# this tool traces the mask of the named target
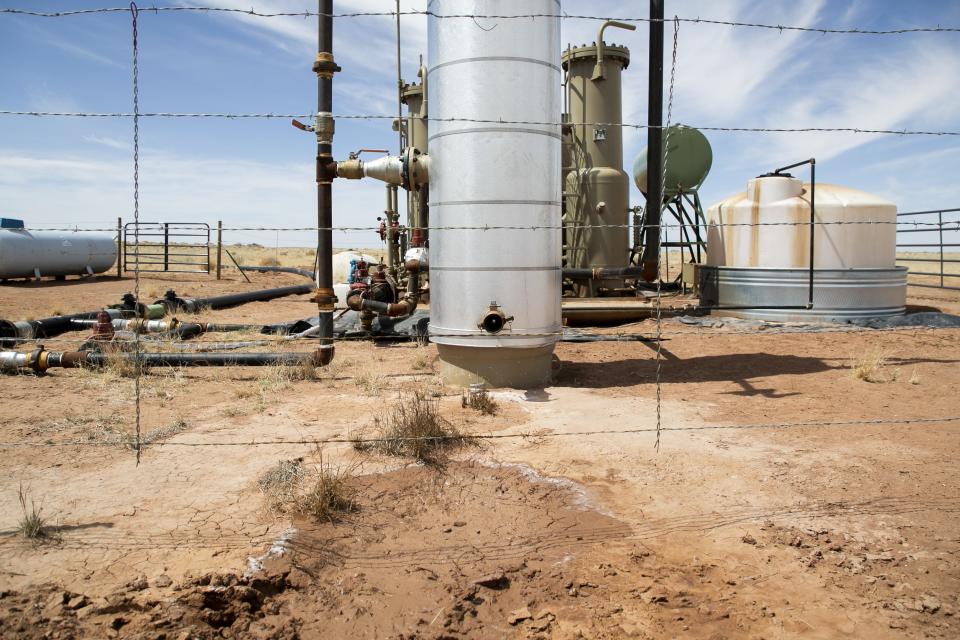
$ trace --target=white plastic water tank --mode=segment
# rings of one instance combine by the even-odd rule
[[[452,383],[485,383],[495,386],[535,386],[549,381],[553,348],[561,328],[561,223],[560,63],[559,18],[443,18],[449,14],[474,15],[560,14],[558,0],[435,0],[429,3],[429,97],[431,112],[429,144],[431,160],[430,191],[431,233],[431,340],[438,344],[442,375]],[[501,313],[506,323],[495,333],[480,326],[489,313]],[[515,227],[510,229],[452,230],[445,227]]]
[[[116,239],[110,235],[85,232],[35,231],[23,229],[0,229],[0,279],[26,278],[33,277],[38,273],[42,276],[62,276],[104,272],[114,265],[116,258]]]
[[[783,268],[809,268],[810,208],[810,185],[790,176],[762,176],[749,181],[747,191],[728,198],[710,207],[707,214],[708,234],[706,264],[716,266]],[[821,269],[892,268],[896,262],[896,205],[874,195],[842,186],[817,183],[815,198],[817,223],[815,231],[814,266]]]
[[[719,308],[718,313],[770,320],[816,320],[840,322],[901,314],[906,310],[906,267],[896,267],[896,205],[882,198],[847,187],[816,183],[815,201],[813,298],[810,306],[810,185],[790,176],[768,175],[749,180],[747,191],[728,198],[710,207],[707,213],[707,257],[698,278],[702,306]]]

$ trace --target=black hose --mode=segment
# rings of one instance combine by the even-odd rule
[[[304,269],[292,267],[272,266],[248,266],[242,265],[238,267],[242,271],[267,272],[273,272],[290,273],[303,276],[314,282],[316,275],[314,272]]]
[[[182,310],[187,312],[196,313],[205,308],[214,309],[222,309],[258,301],[265,301],[292,295],[300,295],[313,292],[313,284],[266,289],[248,292],[203,298],[181,298],[172,291],[168,291],[165,297],[157,301],[157,304],[163,304],[172,310]]]

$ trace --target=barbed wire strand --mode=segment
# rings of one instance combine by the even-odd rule
[[[945,130],[877,129],[854,127],[756,127],[688,125],[701,131],[759,133],[847,133],[906,136],[960,136],[960,131]],[[446,117],[442,118],[428,117],[422,119],[429,122],[442,123],[507,124],[550,127],[573,126],[619,127],[631,129],[650,129],[659,127],[643,123],[619,122],[566,122]],[[316,114],[234,113],[224,112],[197,113],[193,112],[146,112],[137,115],[141,118],[210,118],[233,119],[313,119]],[[134,114],[126,112],[84,112],[0,110],[0,115],[11,116],[117,118],[132,118]],[[396,114],[335,114],[333,119],[348,120],[397,120]]]
[[[960,220],[936,222],[880,220],[839,220],[835,221],[814,221],[748,222],[729,222],[709,221],[701,225],[672,223],[650,224],[641,225],[643,229],[661,227],[665,229],[677,229],[701,226],[718,228],[735,227],[770,227],[799,226],[808,227],[812,224],[819,226],[882,225],[902,225],[916,228],[929,227],[931,232],[941,229],[948,232],[960,231]],[[405,230],[453,230],[476,231],[511,230],[526,230],[601,229],[629,228],[635,226],[630,223],[613,224],[509,225],[490,225],[406,226],[401,227]],[[320,227],[314,226],[298,227],[261,226],[253,227],[239,226],[235,227],[223,226],[222,231],[245,232],[314,232],[320,230],[327,230],[341,232],[362,232],[379,231],[379,226],[342,226]],[[116,227],[88,227],[80,225],[67,226],[38,226],[27,229],[37,231],[84,232],[116,232]]]
[[[843,28],[835,27],[821,27],[721,20],[705,18],[682,18],[675,16],[661,20],[665,22],[699,24],[772,30],[780,32],[793,31],[826,35],[900,35],[920,33],[951,33],[960,32],[960,27],[941,26],[929,27],[913,27],[883,30],[854,27]],[[336,18],[394,17],[398,12],[374,11],[345,12],[328,14],[307,10],[273,12],[225,7],[203,6],[157,6],[140,9],[155,14],[174,12],[216,13],[237,14],[263,18],[286,17],[303,17],[329,16]],[[427,16],[439,19],[511,19],[556,18],[568,20],[584,20],[597,21],[610,20],[645,23],[661,21],[650,17],[634,16],[611,17],[607,16],[563,13],[558,14],[540,13],[508,14],[443,14],[428,10],[409,10],[399,12],[399,16]],[[53,12],[46,12],[14,8],[0,9],[0,13],[35,17],[54,18],[120,12],[129,10],[122,7],[103,7]]]
[[[608,429],[550,432],[495,433],[459,435],[367,438],[355,437],[310,438],[208,442],[163,441],[150,444],[149,447],[222,447],[245,446],[319,445],[336,444],[367,445],[387,443],[437,441],[461,441],[465,438],[477,440],[540,439],[610,435],[626,435],[658,432],[657,427],[638,427],[618,430]],[[818,428],[889,425],[946,424],[960,421],[960,415],[930,418],[909,418],[905,419],[891,418],[856,420],[706,425],[663,427],[659,431],[670,432],[682,432],[765,429]],[[76,440],[71,441],[15,442],[0,442],[0,448],[30,448],[83,446],[112,448],[118,445],[113,442],[105,442],[93,440]]]
[[[768,329],[730,330],[708,325],[689,325],[691,330],[679,331],[661,330],[661,339],[688,336],[703,338],[755,335],[814,335],[843,333],[869,335],[886,332],[931,332],[960,330],[958,326],[929,326],[873,327],[846,324],[837,326],[825,325],[811,329],[805,326],[779,328],[775,325]],[[560,332],[516,334],[520,337],[537,337],[600,338],[611,341],[622,340],[643,340],[652,342],[658,338],[655,332],[579,333],[566,333]],[[1,340],[12,343],[67,344],[75,345],[82,340],[75,338],[32,338],[10,337]],[[146,343],[159,345],[164,344],[195,345],[202,348],[231,343],[226,341],[210,342],[189,342],[173,337],[151,337]],[[364,336],[339,336],[330,339],[342,342],[355,342],[376,341]],[[465,337],[464,334],[429,333],[425,336],[409,335],[409,339],[439,337]],[[399,339],[408,337],[402,334],[379,336],[380,340]],[[287,342],[266,340],[263,344],[291,344]],[[718,315],[716,322],[722,326],[726,318]],[[667,311],[683,311],[681,307],[667,307]],[[117,340],[114,344],[123,344],[130,341]],[[568,340],[569,344],[575,344],[577,340]],[[163,334],[148,334],[154,336]]]
[[[133,121],[133,194],[134,232],[135,241],[134,254],[135,258],[134,275],[134,295],[136,300],[140,301],[140,294],[139,189],[139,91],[138,60],[138,30],[137,26],[138,8],[135,2],[131,2],[129,6],[132,22],[132,91],[134,115]],[[141,355],[140,332],[135,332],[134,347],[137,360],[134,364],[135,377],[134,381],[135,391],[135,438],[136,466],[140,464],[142,451],[141,444],[141,368],[140,359]]]

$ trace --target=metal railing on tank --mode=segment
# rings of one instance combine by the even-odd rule
[[[907,263],[909,273],[908,286],[960,290],[960,266],[953,267],[960,264],[960,208],[897,213],[898,222],[897,235],[909,233],[921,233],[925,235],[917,238],[925,242],[897,242],[897,263]],[[919,219],[928,223],[924,226],[919,226],[912,223]],[[910,224],[910,228],[900,228],[900,224]],[[922,281],[917,281],[915,277],[921,277]],[[910,219],[900,223],[900,219]]]

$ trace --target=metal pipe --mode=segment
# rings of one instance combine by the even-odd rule
[[[318,325],[322,348],[329,352],[329,359],[333,358],[333,315],[336,298],[333,287],[332,246],[332,182],[336,175],[336,164],[332,155],[332,142],[335,126],[332,113],[333,105],[333,75],[341,69],[335,62],[333,52],[333,0],[318,0],[318,50],[313,69],[317,76],[317,118],[315,129],[317,140],[317,212],[318,230],[316,292],[314,299],[318,306]]]
[[[810,206],[809,229],[809,265],[808,288],[808,300],[805,309],[812,309],[814,305],[814,280],[815,258],[815,231],[816,227],[815,206],[815,187],[816,183],[815,174],[815,167],[816,161],[814,157],[806,160],[798,162],[777,169],[772,173],[775,175],[780,175],[787,170],[808,164],[810,165]]]
[[[35,320],[16,321],[0,320],[0,347],[12,348],[19,342],[36,339],[52,338],[67,332],[79,330],[76,321],[95,319],[101,310],[92,311]],[[107,309],[112,317],[130,317],[137,314],[133,309]]]
[[[632,31],[636,30],[636,25],[621,22],[613,20],[607,20],[602,23],[598,31],[596,46],[596,53],[597,59],[591,79],[594,80],[604,79],[603,69],[604,49],[603,35],[606,28],[610,26],[627,30]]]
[[[173,367],[196,366],[294,366],[303,365],[324,366],[333,359],[333,346],[323,345],[314,351],[307,353],[132,353],[125,352],[107,353],[97,351],[49,352],[41,348],[29,353],[10,351],[0,351],[0,370],[13,371],[30,369],[40,373],[52,368],[101,367],[117,361],[131,363],[137,362],[146,367],[166,366]]]
[[[642,277],[645,272],[643,266],[628,266],[624,267],[604,268],[563,268],[562,273],[563,277],[574,279],[591,279],[596,280],[616,278]]]
[[[663,199],[663,136],[662,123],[664,7],[662,0],[650,0],[649,47],[648,116],[647,177],[647,196],[645,240],[642,263],[645,268],[643,279],[651,283],[659,275],[659,241],[661,214]]]

